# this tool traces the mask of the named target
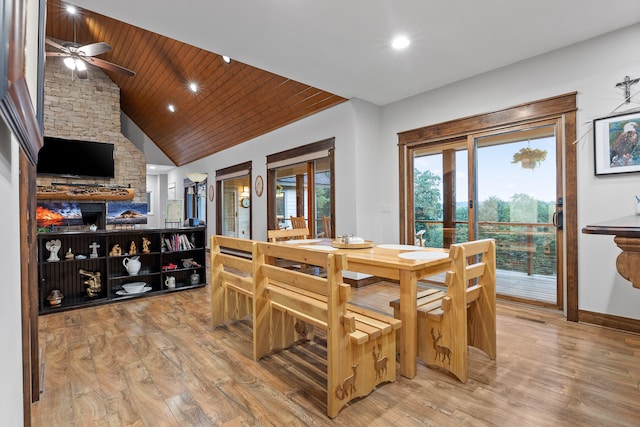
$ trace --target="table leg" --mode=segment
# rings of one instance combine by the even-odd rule
[[[400,318],[402,322],[400,341],[400,374],[407,378],[413,378],[416,374],[417,346],[417,311],[416,307],[417,299],[417,278],[412,272],[403,270],[400,273]]]

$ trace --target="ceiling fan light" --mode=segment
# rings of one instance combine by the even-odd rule
[[[84,71],[87,69],[86,65],[83,60],[77,59],[75,61],[75,66],[78,71]]]
[[[76,68],[76,64],[74,59],[70,57],[66,57],[63,61],[65,65],[66,66],[71,70],[75,70]]]

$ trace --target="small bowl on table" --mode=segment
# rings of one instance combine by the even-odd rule
[[[144,288],[145,288],[146,284],[145,282],[132,282],[134,283],[130,283],[124,284],[122,285],[123,289],[128,293],[132,294],[139,293],[143,292]]]

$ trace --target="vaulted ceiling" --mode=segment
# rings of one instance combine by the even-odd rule
[[[640,22],[640,2],[636,0],[568,0],[505,1],[485,0],[348,0],[299,1],[193,0],[182,2],[166,0],[67,0],[83,9],[77,20],[77,41],[82,44],[104,41],[112,45],[114,50],[99,57],[137,71],[135,77],[107,73],[122,89],[122,109],[176,164],[182,165],[242,142],[352,98],[357,98],[382,106]],[[73,40],[73,22],[62,9],[60,0],[48,0],[47,35],[64,40]],[[390,48],[390,39],[397,34],[409,35],[412,45],[400,53]],[[199,83],[201,90],[198,94],[189,93],[187,85],[191,80]],[[223,63],[219,54],[230,55],[231,64]],[[167,103],[176,105],[176,113],[169,114]]]
[[[106,69],[107,74],[121,88],[121,109],[177,166],[182,165],[243,142],[345,101],[343,98],[299,82],[233,60],[227,64],[221,56],[143,29],[82,9],[75,17],[75,41],[81,45],[102,41],[111,45],[114,49],[97,57],[135,71],[134,77]],[[58,0],[48,0],[47,10],[46,35],[59,40],[74,41],[74,18],[65,9],[66,4]],[[194,93],[188,86],[192,81],[198,85],[198,92]],[[175,112],[169,112],[168,104],[174,105]],[[47,60],[63,60],[49,56]],[[89,67],[89,79],[93,71],[93,67]]]

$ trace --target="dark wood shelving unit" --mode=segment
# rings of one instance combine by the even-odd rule
[[[206,227],[185,227],[183,228],[148,229],[54,232],[42,233],[38,235],[39,313],[43,314],[141,297],[201,287],[206,285]],[[102,289],[97,297],[89,297],[86,292],[85,277],[79,274],[80,269],[100,273]],[[152,289],[138,294],[124,294],[122,285],[132,282],[143,282]],[[137,275],[129,275],[123,264],[123,259],[138,256],[142,265]],[[51,253],[45,248],[48,241],[60,239],[61,247],[57,254],[61,261],[47,261]],[[60,306],[52,306],[47,298],[53,289],[59,289],[64,297]],[[76,255],[86,255],[86,259],[64,259],[69,248]],[[99,245],[97,258],[90,258],[91,251],[89,247],[94,241]],[[150,239],[149,253],[142,253],[142,237]],[[122,255],[110,256],[110,252],[115,243],[120,245]],[[170,276],[175,277],[175,288],[165,287],[165,279]],[[134,254],[128,254],[132,240],[136,245],[138,251]],[[184,260],[191,260],[199,266],[190,265]],[[194,273],[200,277],[195,282]],[[176,268],[166,269],[172,264]]]

